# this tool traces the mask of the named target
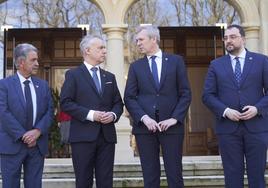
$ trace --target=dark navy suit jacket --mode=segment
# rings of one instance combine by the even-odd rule
[[[220,134],[225,133],[231,133],[235,131],[237,127],[237,122],[232,121],[227,118],[223,118],[224,110],[228,107],[240,111],[244,106],[249,105],[255,106],[258,111],[258,115],[251,119],[246,121],[244,121],[245,125],[250,132],[259,132],[268,131],[268,62],[268,58],[263,55],[247,51],[242,76],[240,87],[237,86],[231,63],[230,56],[226,55],[211,62],[207,75],[207,78],[205,82],[203,96],[203,103],[216,115],[216,133]]]
[[[116,121],[118,121],[123,111],[123,104],[117,85],[115,77],[112,73],[100,69],[101,83],[102,91],[102,95],[99,94],[97,90],[93,80],[89,72],[84,64],[83,64],[78,67],[70,70],[66,72],[65,79],[61,92],[61,109],[65,112],[72,116],[69,142],[88,142],[95,141],[99,134],[101,126],[106,141],[109,142],[114,143],[117,141],[116,136],[116,132],[114,124],[116,122],[112,122],[108,125],[103,125],[97,122],[92,122],[86,119],[89,110],[107,111],[105,112],[111,111],[115,113],[117,117]]]
[[[17,154],[24,143],[20,140],[26,131],[26,106],[23,93],[18,75],[16,74],[7,78],[0,80],[0,144],[0,154]],[[51,93],[47,82],[36,77],[32,76],[32,80],[36,92],[37,104],[37,114],[35,123],[34,128],[37,128],[41,131],[41,135],[37,141],[38,148],[43,156],[48,152],[48,131],[53,119],[53,107]]]
[[[162,60],[162,67],[160,81],[160,88],[157,89],[150,69],[147,57],[138,60],[130,65],[127,83],[126,85],[124,99],[126,107],[134,121],[133,132],[135,134],[151,134],[151,133],[144,124],[140,121],[143,115],[147,115],[154,119],[155,119],[155,109],[159,110],[159,119],[160,121],[172,118],[178,120],[177,124],[171,127],[162,134],[184,134],[184,128],[183,124],[191,99],[191,93],[185,68],[184,62],[181,56],[174,55],[163,53]]]

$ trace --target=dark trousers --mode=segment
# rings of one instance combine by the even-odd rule
[[[1,154],[1,161],[2,183],[2,188],[19,188],[20,186],[21,173],[22,167],[24,172],[23,175],[24,184],[24,188],[41,188],[42,186],[42,176],[44,164],[44,156],[42,156],[37,146],[32,148],[29,148],[25,145],[24,144],[19,152],[19,153],[13,155],[7,154]]]
[[[265,188],[265,181],[264,177],[266,164],[267,147],[265,141],[268,136],[268,132],[260,133],[250,133],[243,123],[240,124],[235,132],[231,134],[224,134],[218,135],[220,152],[223,164],[225,179],[225,188],[244,188],[244,182],[245,162],[246,164],[246,170],[248,178],[249,188]]]
[[[90,142],[85,142],[71,143],[72,153],[72,158],[74,169],[76,180],[76,188],[92,188],[93,184],[93,174],[95,170],[96,184],[97,188],[113,188],[113,167],[114,163],[115,143],[110,143],[106,142],[102,133],[100,133],[96,141]]]
[[[158,133],[146,134],[139,134],[135,135],[140,156],[141,164],[143,173],[144,183],[144,188],[160,188],[160,159],[159,155],[160,151],[160,146],[161,146],[163,157],[165,170],[167,178],[169,188],[183,188],[184,186],[183,182],[182,169],[182,154],[183,140],[184,134],[165,134],[157,132]]]

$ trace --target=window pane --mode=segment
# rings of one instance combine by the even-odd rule
[[[55,57],[59,57],[57,58],[61,57],[64,57],[64,50],[58,49],[60,50],[55,49]]]
[[[59,49],[63,49],[64,47],[64,41],[62,40],[57,40],[59,41],[55,41],[55,48]]]

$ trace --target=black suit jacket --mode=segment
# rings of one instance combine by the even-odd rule
[[[123,104],[117,85],[115,77],[112,73],[100,69],[101,82],[102,88],[102,95],[99,94],[96,88],[93,80],[89,72],[84,64],[83,64],[78,67],[70,70],[66,72],[65,79],[61,92],[60,103],[62,110],[72,116],[69,142],[77,142],[92,141],[96,140],[101,127],[106,141],[115,143],[117,139],[116,138],[116,132],[115,127],[113,122],[108,125],[104,125],[100,123],[96,122],[92,122],[86,119],[89,110],[107,111],[111,111],[115,113],[117,117],[116,122],[119,119],[123,111]]]
[[[155,119],[155,109],[159,110],[159,120],[162,121],[171,118],[175,118],[178,122],[177,124],[169,128],[164,134],[172,133],[173,134],[183,134],[184,132],[183,124],[191,99],[191,94],[184,62],[181,56],[168,54],[163,53],[162,60],[162,67],[160,81],[160,88],[158,90],[155,84],[149,65],[147,57],[138,60],[130,65],[125,91],[124,99],[127,109],[134,121],[133,132],[135,134],[149,134],[151,133],[144,124],[140,121],[143,115],[148,114],[151,118]]]

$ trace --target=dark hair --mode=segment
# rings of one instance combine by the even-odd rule
[[[242,37],[245,37],[245,32],[242,26],[234,24],[233,25],[229,25],[227,28],[228,31],[228,29],[237,28],[238,29],[240,34],[241,34]]]

